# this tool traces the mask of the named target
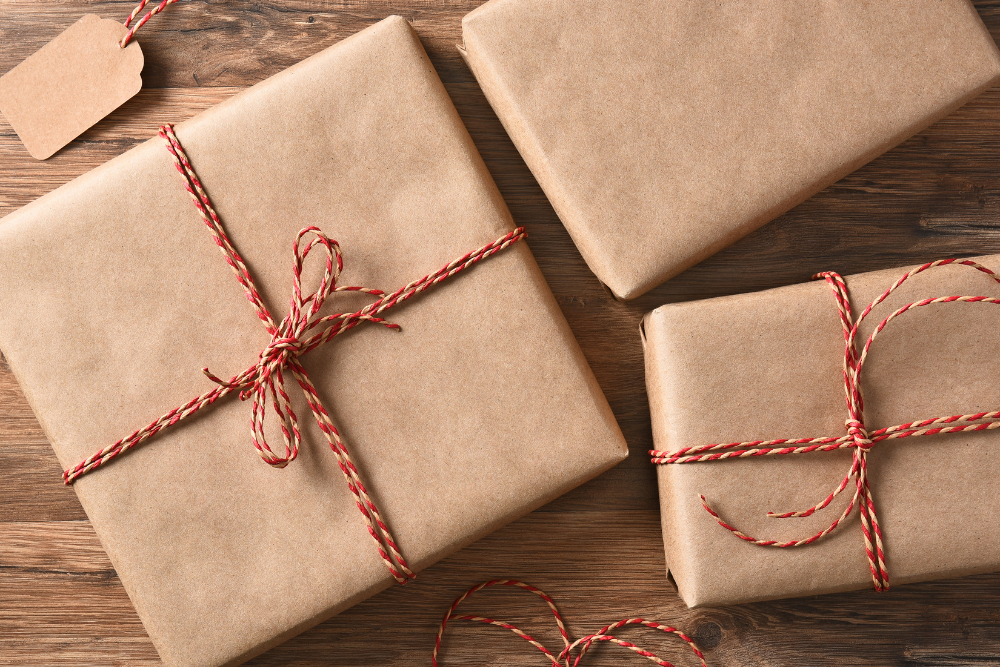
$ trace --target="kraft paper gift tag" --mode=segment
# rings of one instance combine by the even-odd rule
[[[30,154],[37,159],[45,160],[140,91],[142,83],[140,74],[144,61],[139,44],[133,41],[122,47],[121,42],[131,31],[119,22],[88,14],[20,64],[0,78],[0,111],[16,132]]]
[[[643,322],[646,375],[656,450],[672,452],[688,447],[762,440],[845,436],[844,336],[833,291],[823,280],[768,291],[665,306],[648,313]],[[825,508],[808,517],[768,518],[766,512],[802,511],[825,498],[851,469],[853,449],[657,465],[666,564],[688,606],[721,605],[874,587],[857,509],[830,534],[804,547],[776,548],[747,543],[720,526],[701,504],[700,494],[728,524],[755,538],[783,542],[808,538],[829,526],[848,507],[855,481]],[[1000,490],[1000,432],[934,434],[874,442],[867,456],[870,489],[880,528],[890,585],[1000,570],[1000,544],[994,536]],[[865,425],[872,440],[879,429],[914,421],[1000,410],[1000,360],[992,351],[997,338],[1000,307],[993,303],[946,303],[914,308],[889,323],[873,343],[861,375]],[[927,298],[958,295],[1000,297],[1000,284],[967,266],[937,267],[909,279],[861,323],[857,344],[859,352],[875,327],[896,309]],[[854,318],[907,270],[897,269],[846,277]],[[1000,270],[1000,255],[978,260],[994,271]]]
[[[525,242],[519,242],[384,314],[401,332],[366,323],[301,358],[410,567],[417,571],[611,467],[628,453],[616,422]],[[300,229],[315,224],[341,244],[345,271],[339,283],[394,290],[513,230],[512,219],[415,33],[404,19],[392,16],[177,127],[178,138],[276,319],[286,316],[292,281],[291,243]],[[65,468],[213,387],[201,368],[227,378],[254,364],[269,338],[199,216],[160,138],[145,143],[8,216],[0,227],[0,345]],[[250,442],[251,406],[230,396],[76,481],[75,489],[161,657],[167,665],[235,665],[387,587],[393,580],[375,549],[335,460],[293,380],[289,388],[304,434],[300,455],[283,470],[262,464]],[[375,297],[348,292],[332,294],[322,312],[354,312]],[[321,263],[309,256],[304,283],[318,283]],[[267,423],[268,437],[281,443],[276,424]]]
[[[648,0],[623,5],[609,0],[491,0],[464,18],[462,53],[513,141],[596,276],[619,298],[634,298],[734,242],[960,106],[998,81],[1000,54],[969,0],[836,0],[819,3],[790,0],[750,0],[718,3]]]

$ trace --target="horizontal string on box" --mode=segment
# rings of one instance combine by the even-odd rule
[[[486,624],[508,630],[540,651],[550,667],[577,667],[590,649],[598,642],[605,642],[623,647],[663,667],[673,667],[672,663],[659,657],[654,653],[616,636],[611,633],[630,626],[645,627],[678,637],[687,644],[700,661],[702,667],[707,667],[704,656],[690,637],[674,627],[641,618],[628,618],[606,626],[595,632],[572,641],[559,611],[553,599],[538,588],[517,580],[501,579],[484,582],[469,589],[454,601],[441,622],[432,654],[432,666],[437,667],[446,628],[450,621],[457,620]],[[511,623],[479,615],[456,615],[457,608],[468,598],[479,591],[494,586],[514,587],[533,593],[545,602],[553,616],[564,646],[557,655],[532,636],[527,634]]]
[[[203,221],[270,337],[256,363],[228,380],[219,379],[206,368],[202,371],[217,387],[162,415],[156,420],[98,452],[63,473],[64,483],[69,484],[235,391],[242,400],[252,400],[251,441],[261,458],[271,466],[283,468],[297,457],[301,441],[298,420],[285,387],[285,372],[289,373],[299,385],[319,427],[326,438],[379,554],[397,583],[404,583],[415,576],[390,532],[350,456],[339,430],[335,427],[299,357],[362,324],[371,322],[397,331],[400,327],[383,319],[381,314],[526,238],[524,228],[518,228],[391,293],[358,286],[337,286],[344,265],[340,245],[313,225],[301,230],[293,241],[292,294],[288,316],[276,323],[264,302],[247,265],[230,240],[204,188],[171,125],[161,126],[160,134]],[[319,315],[328,297],[339,292],[364,293],[378,298],[356,312]],[[325,262],[324,274],[315,293],[303,294],[302,270],[309,253],[315,249],[323,251]],[[284,444],[284,453],[275,453],[265,439],[264,428],[269,398]]]
[[[771,518],[795,518],[808,517],[830,505],[835,498],[853,484],[854,492],[850,501],[840,515],[823,530],[802,539],[782,541],[752,537],[729,524],[710,505],[704,495],[698,495],[705,510],[723,527],[741,539],[756,545],[783,548],[804,546],[820,540],[835,530],[858,508],[866,553],[875,589],[883,592],[889,590],[889,578],[885,560],[884,539],[869,484],[867,456],[877,442],[941,434],[978,432],[1000,428],[1000,411],[981,412],[925,419],[878,429],[869,433],[864,423],[864,405],[861,387],[862,370],[874,342],[889,323],[908,312],[931,305],[961,303],[1000,305],[1000,298],[983,296],[940,296],[909,303],[897,309],[882,320],[868,337],[859,355],[856,345],[859,327],[871,312],[912,277],[929,270],[950,265],[970,267],[1000,284],[1000,275],[972,260],[945,259],[924,264],[904,274],[876,299],[867,305],[857,320],[853,320],[848,289],[845,280],[837,273],[825,272],[815,275],[814,279],[824,279],[830,287],[836,300],[845,341],[843,374],[848,414],[845,424],[846,435],[808,438],[759,440],[685,447],[672,452],[651,450],[652,463],[659,465],[700,463],[733,459],[825,452],[848,449],[853,451],[851,467],[840,483],[823,500],[804,510],[766,514]]]

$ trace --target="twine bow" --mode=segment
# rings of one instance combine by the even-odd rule
[[[243,259],[232,244],[195,171],[170,125],[163,125],[159,132],[201,217],[271,338],[255,364],[228,380],[219,379],[206,368],[202,370],[217,386],[102,450],[62,474],[66,485],[227,395],[238,390],[241,400],[252,400],[251,441],[264,462],[281,469],[297,457],[301,440],[298,420],[285,387],[285,371],[289,372],[299,385],[322,433],[326,437],[381,558],[398,584],[415,577],[391,535],[304,367],[298,357],[367,321],[397,330],[398,325],[384,321],[380,314],[527,237],[522,227],[389,294],[365,287],[336,285],[344,266],[339,244],[313,225],[300,231],[294,241],[292,295],[288,315],[277,324],[266,306]],[[356,312],[319,316],[328,296],[338,292],[362,292],[379,298]],[[310,252],[319,246],[325,255],[325,271],[316,291],[302,294],[302,267]],[[275,453],[265,439],[264,426],[269,396],[285,446],[283,456]]]
[[[958,303],[1000,304],[1000,298],[980,296],[945,296],[925,299],[902,306],[881,321],[867,339],[859,355],[856,348],[858,329],[871,312],[911,277],[928,270],[947,265],[966,266],[985,274],[995,282],[1000,284],[1000,277],[989,269],[971,260],[946,259],[925,264],[908,272],[898,279],[882,294],[865,308],[857,320],[853,321],[847,286],[840,274],[829,272],[817,274],[814,279],[823,278],[831,288],[837,303],[845,339],[844,382],[848,412],[845,436],[791,439],[777,439],[686,447],[674,452],[651,450],[652,462],[656,464],[680,464],[762,456],[785,455],[853,449],[852,466],[839,485],[824,499],[806,510],[781,513],[768,512],[767,517],[780,519],[809,516],[825,508],[853,482],[854,494],[844,511],[827,528],[807,538],[782,542],[755,538],[730,525],[709,505],[704,495],[699,496],[705,509],[723,527],[741,539],[756,545],[783,548],[804,546],[820,540],[838,527],[858,506],[866,553],[876,591],[889,591],[889,578],[886,566],[882,532],[869,485],[867,458],[874,445],[881,441],[928,435],[981,431],[1000,428],[1000,411],[984,412],[927,419],[879,429],[869,433],[865,426],[861,380],[863,367],[873,343],[889,322],[914,309],[937,304]]]
[[[676,628],[640,618],[624,619],[574,641],[570,639],[563,620],[552,598],[539,589],[521,581],[505,579],[488,581],[471,588],[454,601],[441,622],[432,655],[432,666],[437,667],[445,629],[450,620],[461,620],[481,623],[507,629],[539,650],[552,667],[577,667],[590,648],[597,642],[608,642],[628,649],[662,667],[674,667],[671,663],[632,643],[614,636],[611,632],[630,626],[643,626],[668,634],[674,635],[687,643],[703,667],[707,667],[704,656],[692,639]],[[476,615],[455,615],[458,606],[475,593],[491,586],[512,586],[531,592],[545,601],[555,619],[564,647],[557,655],[553,653],[537,640],[510,623]]]
[[[299,358],[319,345],[326,335],[335,336],[364,321],[374,322],[398,331],[399,326],[361,311],[354,313],[339,313],[318,318],[318,314],[331,292],[356,291],[378,296],[385,295],[381,290],[353,286],[337,287],[337,281],[344,267],[339,244],[331,240],[317,227],[308,227],[299,232],[293,244],[293,279],[291,303],[288,314],[277,326],[255,290],[247,290],[247,295],[272,338],[261,352],[257,363],[228,381],[221,380],[204,367],[203,372],[215,383],[230,390],[240,390],[240,400],[252,399],[252,421],[251,440],[263,460],[270,465],[282,468],[296,458],[301,440],[297,418],[285,389],[284,370],[289,371],[302,389],[321,429],[328,437],[335,452],[344,450],[339,434],[330,421]],[[316,291],[303,297],[301,282],[303,264],[310,251],[319,245],[325,252],[326,258],[324,275]],[[276,455],[265,440],[264,421],[269,394],[286,449],[283,456]],[[238,277],[242,279],[249,276],[240,260],[234,260]],[[310,233],[315,237],[302,247],[302,239]],[[325,329],[319,328],[330,323],[334,323]]]

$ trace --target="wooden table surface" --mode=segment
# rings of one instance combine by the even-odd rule
[[[427,665],[440,617],[453,599],[467,587],[493,577],[514,577],[536,584],[556,597],[575,636],[632,614],[678,625],[696,638],[711,665],[1000,665],[1000,574],[898,587],[886,596],[868,591],[717,609],[687,610],[666,581],[653,466],[648,463],[651,434],[637,326],[643,313],[666,302],[716,296],[800,282],[821,269],[848,273],[894,267],[934,258],[1000,253],[1000,89],[988,93],[726,250],[633,302],[612,301],[585,265],[456,51],[462,17],[481,0],[230,2],[193,0],[176,5],[152,20],[139,36],[146,59],[141,93],[45,163],[30,158],[7,123],[0,120],[0,217],[154,135],[160,123],[181,121],[392,13],[413,23],[517,221],[530,231],[530,244],[617,417],[631,449],[631,457],[612,471],[430,568],[413,584],[388,590],[251,661],[252,665]],[[62,486],[57,461],[9,369],[0,363],[0,665],[154,665],[160,662],[72,490]],[[122,20],[133,7],[128,2],[0,0],[0,72],[6,72],[88,12]],[[496,628],[463,626],[452,629],[444,664],[545,665],[536,650]],[[542,604],[530,594],[500,591],[483,594],[468,609],[514,621],[552,647],[560,645],[558,635]],[[658,649],[681,666],[697,664],[680,644],[632,630],[625,636]],[[605,644],[591,653],[593,665],[646,664],[642,659]],[[975,5],[995,38],[1000,38],[1000,0],[978,0]]]

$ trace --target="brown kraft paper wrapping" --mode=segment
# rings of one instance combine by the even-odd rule
[[[844,338],[833,293],[823,280],[768,291],[665,306],[648,313],[643,322],[647,385],[656,450],[676,451],[682,447],[763,439],[843,436],[847,415],[843,380]],[[729,524],[756,538],[784,541],[809,537],[830,525],[849,503],[853,486],[810,518],[768,519],[765,513],[804,510],[829,495],[851,467],[851,450],[657,466],[666,564],[688,606],[719,605],[868,588],[873,585],[857,510],[830,535],[806,547],[776,548],[747,544],[717,524],[701,505],[700,493]],[[1000,493],[1000,432],[929,435],[875,443],[868,456],[870,486],[883,534],[890,585],[1000,570],[1000,543],[995,539],[996,499]],[[948,303],[913,309],[890,323],[875,340],[861,376],[867,431],[917,420],[1000,409],[1000,359],[992,353],[1000,310],[993,304]],[[859,352],[875,326],[900,306],[929,297],[960,295],[1000,297],[1000,285],[969,267],[946,266],[914,276],[867,317],[859,329]],[[904,268],[847,277],[854,317],[905,272]],[[990,270],[1000,270],[1000,255],[981,260]]]
[[[625,6],[609,0],[491,0],[464,18],[462,52],[505,128],[596,276],[619,298],[633,298],[734,242],[980,94],[1000,76],[1000,54],[969,0],[836,0],[822,3],[781,0],[710,2],[643,0]]]
[[[385,314],[402,332],[367,324],[301,358],[411,567],[419,570],[623,460],[628,452],[616,422],[526,244],[521,242]],[[341,243],[346,267],[340,284],[395,289],[512,230],[509,213],[412,28],[393,16],[177,127],[177,134],[276,319],[286,315],[292,280],[291,243],[299,229],[315,224]],[[0,345],[65,468],[212,387],[200,369],[228,378],[253,364],[269,337],[205,228],[160,138],[153,139],[8,216],[0,227]],[[305,435],[300,457],[283,470],[264,465],[250,444],[250,404],[229,398],[75,482],[76,491],[161,657],[167,665],[235,665],[388,586],[390,581],[334,459],[294,382],[289,388]],[[352,312],[373,298],[351,293],[331,295],[326,310]],[[322,263],[309,257],[305,283],[316,285]],[[268,435],[280,449],[280,437],[273,422]]]

